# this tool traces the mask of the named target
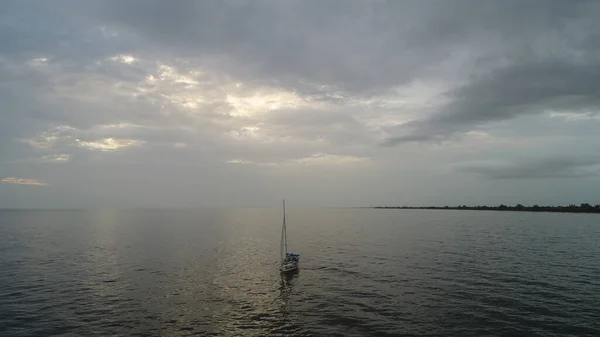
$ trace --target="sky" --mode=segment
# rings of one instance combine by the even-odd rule
[[[0,2],[0,208],[181,207],[279,207],[282,197],[293,207],[404,205],[561,204],[600,203],[600,1],[530,0],[450,0],[356,1],[350,0],[162,1],[156,0],[54,1],[8,0]]]

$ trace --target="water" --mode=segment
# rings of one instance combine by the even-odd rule
[[[288,232],[292,249],[301,254],[299,274],[283,280],[277,271],[281,213],[275,210],[250,210],[12,211],[0,211],[0,336],[70,336],[117,335],[121,336],[254,335],[354,336],[600,336],[600,216],[595,214],[565,214],[451,211],[343,209],[333,210],[288,210]]]

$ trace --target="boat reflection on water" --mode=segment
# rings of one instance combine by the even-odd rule
[[[293,272],[281,273],[281,277],[279,291],[280,291],[279,298],[281,302],[280,309],[282,313],[287,314],[288,312],[289,299],[293,291],[294,280],[298,273],[298,269]]]
[[[312,336],[305,326],[298,322],[298,313],[299,307],[293,307],[294,301],[300,295],[297,293],[292,297],[297,279],[298,271],[293,272],[283,273],[282,272],[279,284],[279,292],[277,300],[278,304],[278,319],[275,325],[276,325],[269,333],[269,335],[288,336]]]

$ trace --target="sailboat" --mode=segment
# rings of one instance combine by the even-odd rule
[[[299,262],[299,254],[289,253],[288,250],[288,246],[286,228],[285,202],[283,199],[283,220],[280,247],[281,262],[280,269],[281,273],[293,272],[298,270]]]

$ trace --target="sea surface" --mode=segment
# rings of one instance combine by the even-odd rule
[[[278,271],[281,210],[199,210],[0,211],[0,336],[260,336],[600,336],[600,215],[439,210],[309,209],[288,209],[288,233],[292,250],[301,255],[299,274],[282,278]]]

